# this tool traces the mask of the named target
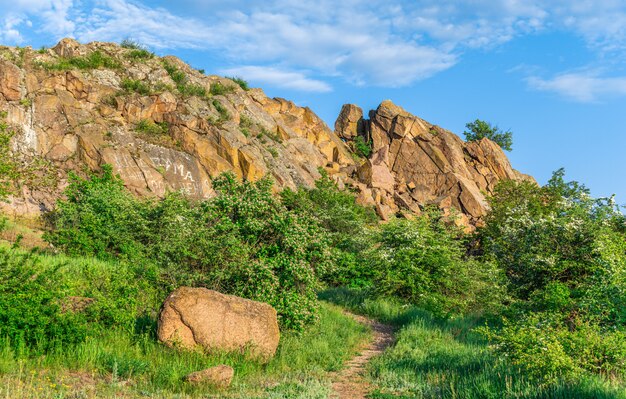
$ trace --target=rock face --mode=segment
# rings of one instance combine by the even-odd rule
[[[507,179],[535,181],[531,177],[514,170],[500,147],[488,139],[466,143],[452,133],[412,115],[389,101],[383,101],[376,111],[370,111],[370,120],[363,123],[368,128],[361,134],[371,141],[373,155],[357,168],[358,182],[364,185],[360,187],[362,203],[373,203],[383,220],[402,209],[408,209],[417,214],[424,205],[434,204],[448,212],[453,208],[460,212],[459,223],[470,226],[479,223],[488,210],[485,196],[492,193],[499,180]],[[351,126],[344,121],[360,119],[354,108],[343,106],[349,118],[342,113],[336,124],[342,137],[351,137],[342,133]]]
[[[192,373],[185,377],[185,381],[194,384],[205,384],[214,386],[220,388],[226,388],[230,386],[234,375],[234,370],[232,367],[225,365],[218,365],[210,368]]]
[[[54,171],[56,182],[48,191],[36,186],[11,198],[11,206],[2,205],[8,213],[36,215],[53,205],[67,181],[68,171],[97,170],[105,163],[111,164],[130,190],[138,195],[162,197],[167,191],[182,190],[192,197],[205,198],[213,195],[210,179],[225,171],[231,171],[241,178],[256,180],[269,174],[276,182],[276,188],[310,186],[320,177],[319,168],[339,169],[354,164],[348,148],[310,109],[299,107],[287,100],[268,98],[260,89],[244,90],[231,80],[215,76],[206,76],[174,57],[131,58],[132,51],[112,43],[96,42],[84,45],[70,39],[64,39],[52,49],[41,52],[0,46],[0,110],[6,123],[17,133],[13,140],[15,154],[38,157],[51,165],[45,168]],[[114,61],[111,67],[98,66],[84,69],[58,67],[59,63],[87,57],[95,53]],[[177,73],[184,75],[183,82],[173,80]],[[184,91],[190,87],[194,89],[194,96]]]
[[[513,169],[499,147],[489,140],[466,144],[452,133],[414,116],[386,100],[364,120],[361,107],[349,104],[343,106],[333,131],[312,111],[280,98],[269,98],[259,89],[244,90],[231,80],[198,72],[175,57],[135,56],[132,50],[110,43],[95,42],[84,45],[70,39],[64,39],[50,50],[38,51],[0,46],[0,123],[5,123],[16,133],[12,139],[13,155],[24,165],[34,165],[29,176],[16,184],[19,188],[7,203],[0,203],[0,211],[18,216],[36,217],[53,206],[67,184],[69,171],[97,170],[104,164],[110,164],[131,191],[138,195],[162,197],[169,191],[183,191],[192,197],[203,198],[212,196],[211,178],[229,170],[239,177],[253,181],[271,175],[278,189],[312,186],[324,168],[340,187],[355,187],[360,203],[374,207],[383,220],[397,214],[418,213],[425,205],[436,204],[447,210],[454,208],[461,212],[461,224],[477,224],[488,209],[484,198],[501,179],[531,179]],[[358,137],[373,144],[370,159],[359,158],[352,150]],[[82,65],[95,54],[110,61],[83,68],[68,67],[72,61],[81,60]]]
[[[266,360],[275,354],[280,338],[276,311],[267,304],[220,293],[203,288],[182,287],[171,293],[164,303],[158,322],[158,339],[169,346],[179,346],[190,349],[199,345],[209,350],[238,351],[248,349]]]

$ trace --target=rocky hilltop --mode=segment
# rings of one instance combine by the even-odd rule
[[[344,105],[333,131],[312,111],[280,98],[269,98],[259,89],[248,89],[244,83],[217,76],[208,76],[172,56],[160,58],[139,47],[96,42],[84,45],[70,39],[64,39],[52,48],[35,51],[29,48],[0,47],[0,116],[14,133],[11,144],[12,155],[25,169],[16,186],[20,190],[3,205],[5,212],[20,216],[36,216],[53,206],[67,182],[69,171],[97,170],[104,164],[110,164],[133,193],[144,196],[162,196],[169,190],[181,190],[198,198],[212,196],[211,178],[225,171],[232,171],[240,178],[254,180],[271,174],[278,189],[313,185],[324,168],[340,187],[349,186],[355,189],[361,202],[375,207],[381,219],[405,212],[419,213],[426,204],[436,204],[446,211],[454,208],[461,212],[461,222],[469,226],[478,223],[487,210],[485,199],[500,179],[532,179],[513,169],[500,148],[488,139],[468,144],[452,133],[412,115],[386,100],[366,120],[358,106]],[[358,157],[353,150],[358,137],[371,144],[372,152],[369,158]]]

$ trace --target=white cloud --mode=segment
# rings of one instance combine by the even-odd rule
[[[216,40],[216,33],[207,25],[197,20],[178,17],[161,8],[152,8],[124,0],[100,0],[97,4],[84,19],[74,33],[77,39],[85,42],[90,41],[119,41],[125,38],[130,37],[144,44],[154,48],[208,48],[207,44]]]
[[[302,91],[315,92],[328,92],[332,90],[330,85],[322,81],[313,79],[306,77],[303,73],[290,71],[281,70],[273,67],[251,66],[242,66],[242,67],[223,69],[221,73],[228,76],[242,76],[249,80],[262,83],[266,83],[278,87]]]
[[[134,0],[0,0],[0,37],[3,41],[17,43],[24,40],[24,27],[33,20],[33,30],[47,33],[57,39],[64,35],[73,36],[82,41],[118,41],[128,36],[153,48],[188,48],[208,50],[229,65],[265,65],[266,78],[277,71],[300,74],[301,87],[314,87],[327,77],[339,77],[357,84],[392,87],[403,86],[434,75],[455,65],[464,53],[478,48],[489,49],[523,35],[550,30],[561,29],[577,34],[601,54],[626,48],[626,2],[619,0],[364,0],[318,0],[311,2],[296,0],[269,0],[262,2],[246,0],[219,1],[215,0],[181,0],[181,4],[162,1],[168,8],[151,7]],[[534,85],[538,88],[557,87],[569,74],[547,81],[535,78]],[[173,11],[176,7],[194,16],[183,17]],[[593,91],[591,96],[595,98],[599,93]],[[247,70],[252,74],[260,70]]]
[[[603,77],[599,76],[594,72],[575,72],[561,74],[549,79],[543,79],[536,77],[531,77],[526,80],[532,88],[542,91],[554,92],[564,97],[575,101],[584,103],[595,102],[606,96],[626,95],[626,77]]]
[[[35,25],[35,30],[53,34],[56,38],[60,38],[73,32],[75,25],[69,13],[74,5],[74,0],[3,0],[0,9],[0,24],[3,28],[0,32],[0,39],[9,44],[19,44],[23,42],[24,38],[22,33],[23,27],[31,28],[33,25],[31,18],[35,17],[41,22]]]

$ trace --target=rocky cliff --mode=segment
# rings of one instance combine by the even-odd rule
[[[259,89],[250,89],[230,79],[205,75],[175,57],[157,57],[141,48],[96,42],[85,45],[65,38],[52,49],[41,49],[0,47],[0,115],[14,134],[11,144],[12,154],[25,171],[15,184],[16,192],[3,207],[4,211],[22,216],[36,216],[43,210],[51,208],[66,184],[69,171],[97,170],[102,164],[111,164],[130,190],[139,195],[163,196],[168,190],[182,190],[194,197],[212,196],[211,177],[228,170],[245,179],[254,180],[270,174],[276,182],[276,188],[310,186],[320,177],[319,169],[325,169],[341,187],[352,186],[358,193],[360,202],[374,206],[383,220],[401,212],[419,212],[425,204],[436,204],[446,210],[455,208],[461,212],[463,224],[476,224],[486,211],[485,197],[499,180],[530,178],[514,170],[499,147],[488,139],[467,144],[452,133],[428,123],[385,101],[365,119],[357,106],[344,105],[333,132],[310,110],[283,99],[269,98]],[[373,151],[369,159],[358,157],[352,149],[358,136],[371,143]]]

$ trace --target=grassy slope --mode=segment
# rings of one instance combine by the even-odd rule
[[[371,398],[463,398],[467,399],[482,398],[533,398],[626,399],[626,386],[618,386],[598,378],[589,377],[580,381],[564,382],[557,386],[542,387],[526,379],[522,371],[507,366],[505,362],[496,358],[489,352],[486,342],[471,330],[480,323],[477,319],[466,318],[443,321],[434,319],[428,314],[415,308],[388,301],[367,299],[365,295],[342,289],[322,293],[323,298],[379,320],[396,325],[399,329],[396,345],[371,362],[368,371],[370,380],[377,389]]]
[[[24,348],[17,350],[11,348],[6,341],[0,341],[0,398],[69,398],[144,397],[167,398],[209,397],[258,398],[326,398],[330,388],[328,372],[339,369],[345,360],[352,356],[359,345],[369,334],[367,329],[341,313],[337,306],[322,303],[319,322],[300,336],[283,335],[277,355],[268,365],[262,365],[242,355],[232,354],[208,354],[172,350],[155,341],[153,328],[145,335],[114,329],[91,335],[84,343],[62,348],[46,355],[33,355]],[[123,263],[108,263],[85,258],[74,258],[58,255],[33,255],[41,269],[58,268],[59,281],[70,282],[70,294],[80,294],[93,285],[104,285],[106,289],[98,292],[102,295],[119,292],[109,286],[115,286],[114,276],[126,271]],[[182,381],[183,375],[221,363],[235,367],[235,379],[229,392],[217,392],[207,387],[192,387]],[[140,303],[156,312],[161,297],[168,294],[148,291]],[[20,250],[8,250],[4,246],[2,256],[25,253]]]

